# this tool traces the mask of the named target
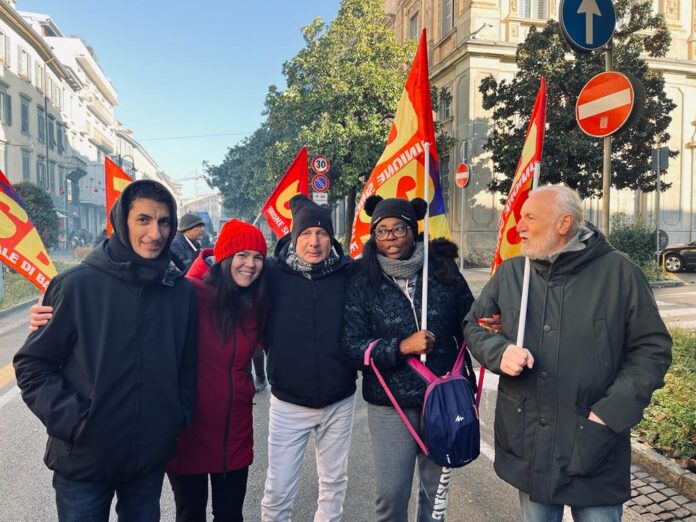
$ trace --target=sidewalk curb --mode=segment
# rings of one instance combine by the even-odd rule
[[[680,280],[672,280],[670,281],[659,281],[649,282],[650,288],[661,288],[678,287],[685,286],[684,282]]]
[[[691,500],[696,501],[696,474],[682,468],[668,459],[657,453],[646,444],[645,444],[633,438],[631,440],[631,449],[632,463],[640,466],[646,471],[661,481],[665,484]]]
[[[14,313],[28,308],[34,304],[38,303],[38,294],[37,296],[6,309],[0,311],[0,319],[8,316]]]

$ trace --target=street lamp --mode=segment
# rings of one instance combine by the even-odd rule
[[[130,162],[131,166],[128,170],[131,177],[134,177],[134,172],[138,172],[135,166],[134,158],[130,155],[126,154],[127,155],[121,155],[120,153],[118,157],[119,161],[119,167],[123,169],[123,160],[126,158],[130,158]]]

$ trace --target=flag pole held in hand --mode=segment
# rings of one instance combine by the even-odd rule
[[[424,220],[423,230],[424,250],[424,258],[423,267],[422,286],[421,329],[426,331],[428,327],[427,320],[428,286],[429,243],[429,221],[430,207],[429,203],[430,199],[429,189],[430,173],[430,143],[424,142],[424,152],[425,156],[424,163],[425,172],[424,177],[424,198],[427,204]],[[426,363],[426,354],[421,354],[420,358],[421,362]]]

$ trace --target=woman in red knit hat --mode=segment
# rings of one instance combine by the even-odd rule
[[[249,467],[253,459],[252,401],[255,391],[249,372],[251,360],[257,347],[261,344],[268,303],[263,269],[267,246],[261,231],[252,225],[233,219],[224,225],[214,248],[201,251],[186,276],[195,287],[198,299],[198,354],[197,391],[193,423],[180,433],[176,455],[166,470],[175,495],[177,522],[206,521],[209,476],[211,484],[214,520],[241,521]]]

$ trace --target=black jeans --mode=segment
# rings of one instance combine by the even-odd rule
[[[212,499],[213,522],[243,522],[243,504],[246,492],[248,472],[248,467],[240,469],[228,472],[224,474],[220,473],[185,475],[168,473],[167,475],[174,493],[176,509],[176,522],[205,522],[208,494],[208,477],[210,476]]]

